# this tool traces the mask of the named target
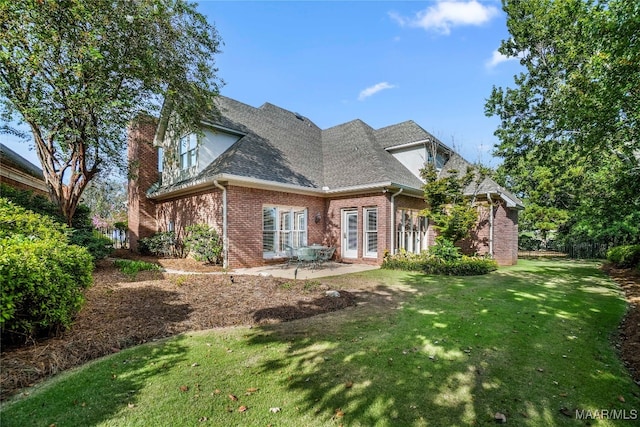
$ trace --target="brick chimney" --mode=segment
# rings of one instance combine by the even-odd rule
[[[156,211],[155,203],[146,198],[146,191],[155,183],[159,181],[158,162],[158,148],[153,146],[153,142],[157,124],[156,120],[147,116],[136,118],[129,128],[127,136],[128,154],[128,221],[130,245],[130,250],[138,252],[138,240],[152,235],[157,232]]]

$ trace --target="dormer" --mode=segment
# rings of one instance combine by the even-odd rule
[[[177,137],[167,132],[160,151],[159,169],[162,174],[162,185],[170,185],[196,176],[240,139],[244,136],[242,132],[210,123],[203,123],[200,132],[186,132]]]
[[[431,163],[435,164],[437,170],[440,171],[450,157],[450,150],[437,142],[429,139],[393,146],[385,149],[392,155],[417,177],[421,179],[420,171],[426,163]]]

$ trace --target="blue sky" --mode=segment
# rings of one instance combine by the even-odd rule
[[[219,76],[224,82],[221,94],[256,107],[268,102],[304,115],[324,129],[359,118],[375,129],[411,119],[458,151],[469,161],[479,161],[494,166],[500,161],[491,157],[492,146],[498,141],[493,134],[499,120],[484,116],[484,104],[494,86],[513,86],[513,77],[519,70],[518,62],[501,57],[496,51],[502,40],[508,38],[506,19],[499,1],[462,0],[428,1],[200,1],[198,8],[216,27],[224,43],[216,61]],[[1,142],[38,164],[34,151],[29,151],[28,146],[7,135],[0,135]]]

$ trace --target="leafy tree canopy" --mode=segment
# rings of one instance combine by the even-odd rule
[[[490,172],[487,168],[481,167],[476,168],[469,166],[463,175],[459,170],[450,169],[443,176],[439,176],[437,169],[432,163],[427,163],[420,172],[425,183],[423,187],[425,201],[427,206],[422,213],[433,222],[435,227],[439,234],[439,238],[455,243],[469,236],[478,219],[478,213],[474,204],[476,196],[465,193],[471,183],[480,184]]]
[[[545,227],[557,224],[564,236],[597,240],[639,241],[640,232],[640,117],[640,3],[632,0],[503,0],[503,8],[507,14],[507,24],[511,37],[501,43],[500,52],[506,56],[519,58],[525,71],[514,77],[515,88],[494,88],[485,106],[487,115],[500,117],[500,125],[496,132],[499,139],[495,154],[505,159],[498,172],[501,183],[511,189],[536,210],[532,217],[545,218]]]
[[[216,31],[196,9],[194,4],[178,0],[0,0],[0,101],[3,117],[8,120],[17,115],[30,129],[51,195],[69,222],[86,185],[102,170],[112,165],[123,166],[122,154],[126,139],[125,131],[129,123],[140,114],[162,115],[174,114],[185,127],[193,127],[205,113],[212,111],[219,84],[215,74],[214,56],[219,50],[220,40]],[[20,133],[5,127],[4,131]]]

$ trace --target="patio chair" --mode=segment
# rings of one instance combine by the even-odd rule
[[[317,251],[318,257],[318,263],[323,263],[329,261],[333,256],[336,249],[335,247],[328,247],[330,248],[322,249]]]
[[[306,264],[310,264],[314,269],[317,265],[318,261],[317,250],[309,247],[302,247],[298,248],[297,255],[298,266]]]
[[[297,250],[291,246],[287,245],[284,245],[284,247],[287,258],[286,264],[287,266],[294,262],[298,261]]]

